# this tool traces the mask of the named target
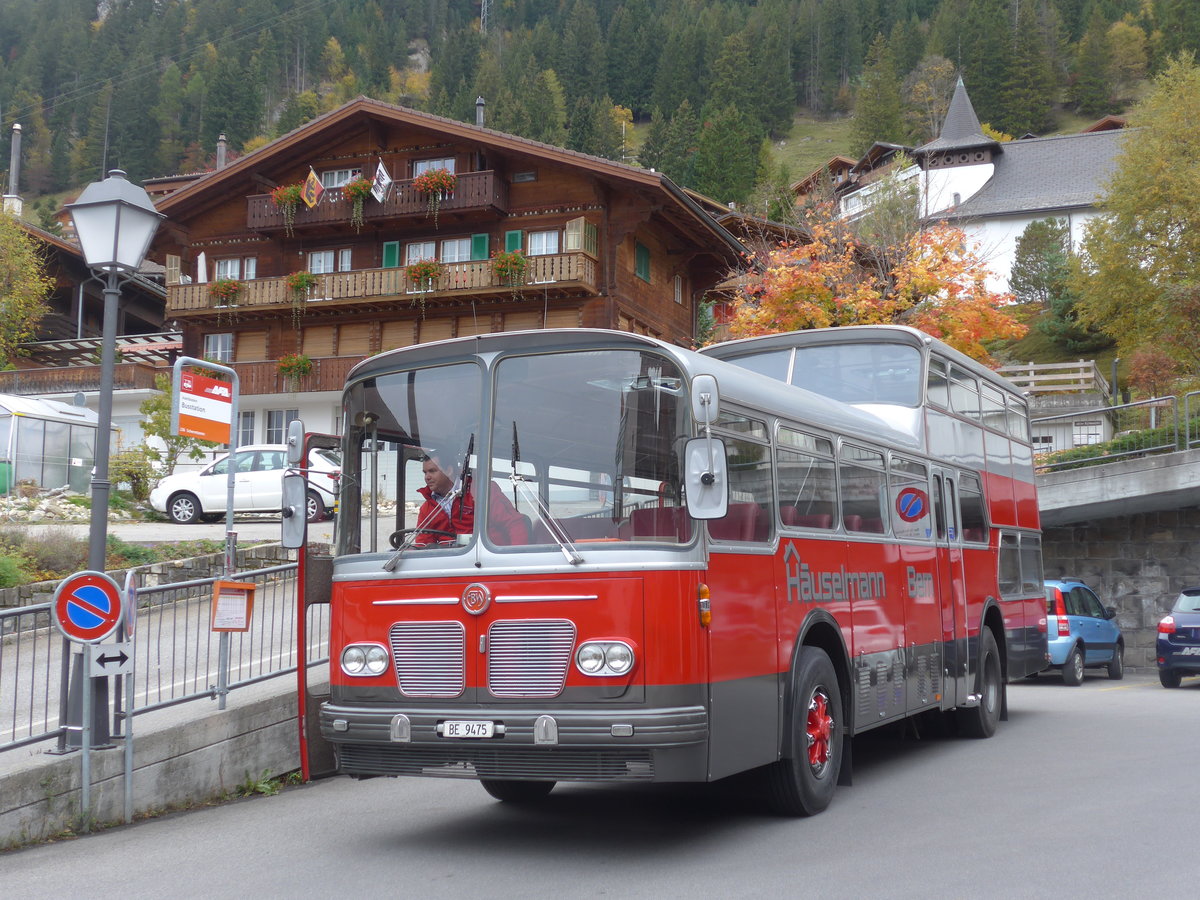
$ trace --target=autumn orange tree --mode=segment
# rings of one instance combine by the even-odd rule
[[[961,229],[941,222],[900,238],[894,246],[871,244],[858,238],[851,224],[835,216],[831,203],[815,207],[806,215],[808,240],[782,243],[757,255],[732,305],[731,336],[742,337],[834,326],[877,324],[907,324],[938,338],[975,359],[991,362],[984,344],[991,340],[1021,337],[1027,329],[1003,308],[1012,302],[1011,294],[994,292],[986,285],[990,273],[977,248]]]

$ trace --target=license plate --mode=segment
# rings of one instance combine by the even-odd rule
[[[443,725],[443,737],[449,738],[464,739],[493,738],[495,732],[495,724],[491,721],[445,721]]]

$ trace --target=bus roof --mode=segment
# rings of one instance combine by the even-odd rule
[[[672,357],[689,377],[699,374],[710,374],[717,378],[722,400],[749,408],[870,441],[918,449],[922,446],[919,436],[899,428],[875,414],[749,370],[711,355],[699,353],[648,336],[603,329],[553,329],[545,330],[495,333],[439,341],[388,351],[363,360],[348,373],[348,384],[403,368],[444,364],[476,355],[518,352],[539,353],[592,349],[626,349],[637,347],[652,349]]]
[[[775,350],[847,343],[891,343],[907,345],[919,349],[928,348],[962,368],[1017,396],[1023,396],[1023,392],[985,365],[938,339],[910,326],[894,325],[861,325],[833,327],[781,333],[728,341],[704,347],[698,353],[726,360],[763,353]]]

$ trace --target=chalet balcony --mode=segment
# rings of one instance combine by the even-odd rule
[[[66,367],[18,369],[0,372],[0,393],[19,395],[39,395],[99,391],[101,386],[101,365],[83,365]],[[155,375],[171,373],[169,368],[141,363],[117,363],[114,368],[114,390],[151,389],[155,388]]]
[[[298,378],[289,378],[279,374],[279,362],[272,360],[253,362],[240,362],[230,364],[238,372],[240,393],[244,395],[282,394],[292,392],[340,391],[344,388],[347,374],[353,366],[365,358],[362,354],[353,356],[314,358],[312,373]]]
[[[492,171],[462,173],[457,176],[455,190],[438,201],[438,216],[467,212],[487,212],[505,216],[508,211],[508,196],[507,183]],[[364,222],[430,215],[429,197],[413,188],[413,179],[394,181],[383,203],[367,197],[363,205]],[[326,189],[317,205],[310,209],[302,201],[295,211],[293,229],[300,230],[314,226],[350,226],[352,203],[344,198],[340,189]],[[268,193],[247,197],[247,228],[261,232],[282,232],[286,229],[283,211],[276,207]]]
[[[476,299],[493,300],[584,292],[593,295],[597,294],[598,262],[585,251],[530,257],[523,281],[514,284],[493,274],[490,260],[443,264],[441,274],[433,279],[409,279],[405,267],[349,271],[316,276],[318,284],[303,300],[305,313],[326,312],[333,314],[352,308],[393,305],[398,298],[407,303],[419,299],[426,307],[442,300]],[[292,307],[295,298],[283,277],[254,279],[244,283],[243,290],[233,305],[221,305],[209,293],[209,284],[169,285],[167,289],[167,317],[274,318]]]

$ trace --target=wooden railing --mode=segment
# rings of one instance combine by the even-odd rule
[[[415,281],[408,278],[405,267],[351,271],[317,276],[318,283],[304,303],[311,305],[347,300],[356,300],[425,294],[427,299],[475,294],[519,293],[523,290],[539,290],[544,286],[575,287],[594,293],[597,287],[597,261],[583,252],[530,257],[524,279],[515,284],[493,275],[490,262],[486,260],[445,264],[441,275],[436,279]],[[261,278],[245,282],[241,296],[236,301],[235,308],[255,307],[290,306],[294,297],[283,278]],[[217,308],[206,284],[168,285],[167,315],[192,312],[219,313],[228,307]]]
[[[313,368],[311,373],[296,379],[287,378],[280,374],[277,361],[245,362],[232,364],[238,374],[240,393],[244,395],[260,394],[274,394],[294,392],[339,391],[345,386],[346,377],[351,368],[365,358],[362,354],[357,356],[316,358],[312,360]]]
[[[462,173],[457,176],[455,190],[437,201],[437,214],[489,209],[506,215],[508,210],[507,183],[492,171]],[[415,190],[412,178],[394,182],[382,203],[368,197],[363,204],[363,221],[430,214],[429,196]],[[295,212],[293,228],[302,230],[305,226],[350,223],[353,204],[344,198],[341,189],[326,189],[317,205],[310,209],[301,202]],[[247,197],[247,228],[258,231],[285,230],[284,214],[272,201],[269,193]]]
[[[0,372],[0,393],[28,395],[84,391],[99,391],[101,384],[101,366],[97,365],[20,369]],[[141,389],[155,388],[155,375],[171,373],[168,368],[136,363],[117,363],[114,368],[114,390]]]
[[[1080,360],[1076,362],[1037,364],[1009,365],[998,368],[997,373],[1011,381],[1016,387],[1033,395],[1072,393],[1095,393],[1106,399],[1110,398],[1111,388],[1093,361]]]

